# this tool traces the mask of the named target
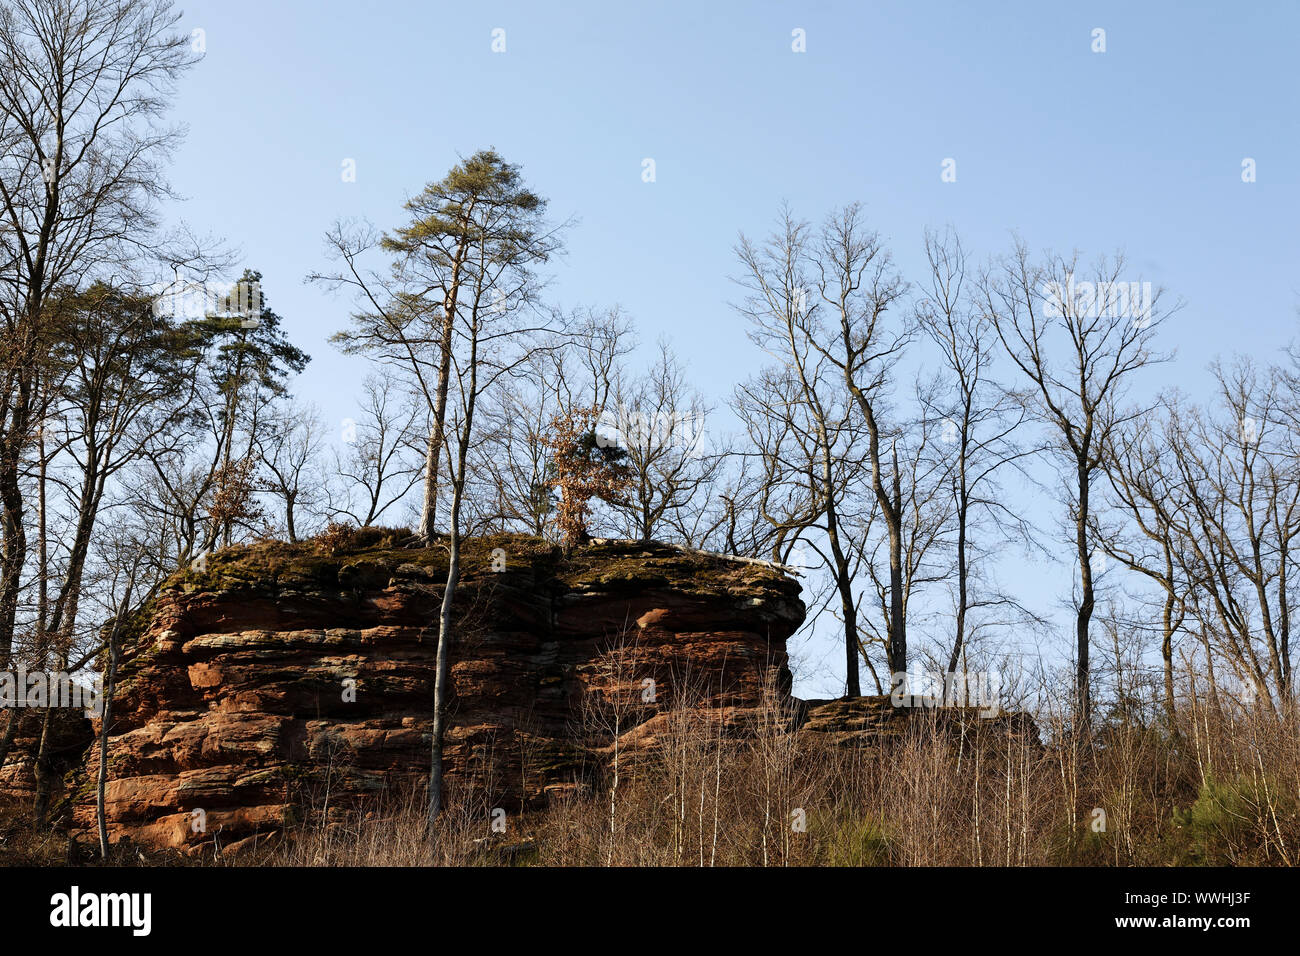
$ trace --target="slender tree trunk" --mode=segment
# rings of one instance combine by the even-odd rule
[[[220,473],[222,477],[221,488],[227,488],[231,478],[231,467],[236,415],[243,386],[244,353],[242,347],[237,357],[232,389],[226,400],[226,417],[223,427],[221,443]],[[229,545],[231,522],[227,520],[219,527],[214,524],[209,530],[203,551],[207,552],[215,548],[220,541]],[[241,333],[241,344],[247,334]]]
[[[448,577],[440,612],[438,649],[436,656],[434,718],[432,734],[428,826],[431,842],[436,842],[436,825],[443,808],[443,749],[448,692],[449,658],[450,644],[454,637],[452,618],[453,603],[459,580],[461,536],[460,520],[468,455],[477,395],[477,325],[472,325],[468,376],[470,381],[464,421],[458,449],[456,471],[452,476],[452,496],[450,520]]]
[[[38,596],[37,603],[36,638],[36,647],[43,647],[49,618],[49,566],[47,512],[47,462],[45,452],[44,424],[37,434],[38,442],[38,460],[39,464],[37,484],[38,534],[37,575]]]
[[[907,671],[907,645],[904,594],[901,521],[901,486],[896,447],[893,454],[892,498],[889,525],[890,555],[890,603],[891,607],[890,638],[891,669],[898,675]]]
[[[25,501],[21,485],[23,452],[29,439],[37,375],[35,330],[39,328],[44,299],[44,277],[49,238],[53,229],[58,199],[57,179],[48,196],[34,265],[26,282],[27,298],[23,324],[18,329],[12,351],[6,347],[4,357],[13,374],[6,432],[0,444],[0,508],[3,512],[0,564],[0,668],[7,668],[11,662],[22,571],[27,559],[27,543],[25,523]],[[8,746],[0,747],[0,766],[7,756]],[[62,139],[56,143],[56,162],[61,155]]]
[[[447,684],[449,668],[449,647],[453,638],[452,607],[459,578],[460,545],[458,512],[459,508],[459,493],[453,502],[449,548],[449,564],[447,581],[439,617],[439,640],[436,657],[434,708],[431,748],[431,766],[429,788],[428,824],[431,841],[436,840],[436,825],[443,808],[443,750],[447,704]]]
[[[23,500],[19,482],[19,468],[16,449],[5,447],[0,450],[0,505],[3,509],[3,538],[0,556],[0,669],[8,669],[12,661],[12,649],[21,574],[26,554],[26,541],[23,512]],[[3,766],[13,742],[18,722],[18,713],[16,709],[11,715],[9,728],[0,744],[0,766]],[[7,446],[13,446],[15,439],[12,429]]]
[[[46,641],[48,618],[48,561],[46,519],[46,461],[44,451],[44,437],[43,428],[38,434],[38,457],[39,467],[37,484],[38,502],[38,565],[37,569],[38,599],[37,617],[35,631],[37,652],[43,657],[46,651]],[[16,733],[20,711],[14,709],[4,738],[0,743],[0,768],[4,764]],[[42,720],[42,732],[35,770],[37,775],[37,803],[39,807],[42,783],[41,768],[49,715],[47,711]],[[6,655],[0,653],[0,669],[7,667]]]
[[[832,453],[820,403],[817,407],[823,490],[826,500],[827,535],[832,555],[837,590],[840,598],[844,630],[846,676],[845,697],[852,698],[861,696],[858,635],[858,629],[849,563],[840,541],[835,494]]]
[[[950,677],[954,677],[965,645],[966,629],[966,621],[969,599],[968,590],[967,535],[968,501],[966,495],[964,467],[963,465],[959,487],[957,553],[958,597],[956,613],[954,646],[950,654],[947,670]],[[947,685],[955,686],[955,681],[948,681]]]
[[[969,604],[968,527],[970,497],[967,468],[970,455],[971,424],[973,397],[973,389],[966,385],[964,373],[959,372],[962,376],[963,402],[959,452],[953,490],[957,509],[957,538],[956,561],[958,592],[953,649],[950,654],[947,670],[949,679],[945,683],[945,695],[949,687],[955,688],[955,676],[966,641],[966,622]]]
[[[443,306],[443,320],[439,345],[439,365],[431,430],[426,448],[424,492],[421,517],[417,534],[427,544],[432,541],[436,528],[437,496],[439,484],[439,464],[445,441],[445,418],[451,374],[451,363],[454,331],[462,268],[469,247],[466,241],[458,244],[453,263],[449,287]]]
[[[27,557],[24,496],[21,485],[23,451],[29,439],[35,389],[37,382],[37,348],[36,331],[40,328],[46,293],[45,277],[51,237],[55,229],[60,197],[60,181],[56,176],[49,187],[30,271],[24,283],[26,300],[13,348],[6,348],[4,357],[7,367],[14,369],[11,389],[12,403],[8,405],[8,428],[0,444],[0,508],[3,512],[0,564],[0,669],[7,669],[11,663],[21,577]],[[17,723],[15,711],[4,741],[0,743],[0,767],[4,764],[13,741]],[[63,160],[63,139],[61,133],[55,139],[53,156],[54,168],[58,169]]]
[[[439,482],[439,466],[442,444],[442,416],[445,412],[445,381],[440,369],[440,379],[438,404],[435,408],[435,420],[426,444],[426,453],[424,469],[425,479],[421,516],[417,532],[418,537],[427,544],[432,543],[436,528],[437,497]]]
[[[46,825],[52,786],[52,760],[51,749],[54,730],[53,723],[58,701],[51,699],[42,714],[41,732],[34,767],[36,782],[34,805],[34,814],[37,826],[42,828]],[[57,671],[65,672],[68,664],[67,651],[62,651],[57,661]],[[51,688],[52,695],[55,688]]]
[[[1281,679],[1280,688],[1282,699],[1287,702],[1291,699],[1292,673],[1290,654],[1290,612],[1287,567],[1284,553],[1277,587],[1279,608]]]
[[[845,697],[861,697],[859,655],[856,610],[847,560],[839,540],[836,515],[833,508],[828,515],[828,538],[835,566],[836,586],[841,600],[841,611],[844,621],[844,629],[846,676]]]
[[[1076,621],[1077,660],[1076,681],[1076,720],[1078,728],[1085,730],[1091,726],[1091,707],[1089,653],[1089,627],[1095,604],[1095,595],[1088,543],[1087,527],[1089,516],[1089,475],[1085,465],[1080,463],[1077,470],[1078,492],[1078,513],[1076,517],[1076,547],[1081,576],[1081,598]]]
[[[294,513],[295,509],[294,496],[286,496],[286,533],[291,543],[297,543],[298,539],[296,532]]]
[[[0,453],[0,505],[3,509],[3,552],[0,556],[0,666],[7,666],[11,657],[22,569],[26,559],[27,543],[24,521],[25,510],[21,484],[21,453],[18,435],[26,430],[26,417],[15,408],[10,424],[10,433]]]
[[[117,637],[122,615],[130,605],[132,586],[128,583],[122,611],[114,621],[110,634],[108,650],[109,654],[109,665],[106,683],[102,690],[103,700],[99,746],[99,763],[96,790],[96,816],[100,843],[101,857],[106,859],[108,854],[108,840],[105,805],[108,746],[112,716],[112,700],[116,685],[118,657]]]
[[[868,448],[872,474],[872,487],[875,499],[885,521],[889,539],[890,579],[890,614],[888,644],[888,664],[892,673],[905,673],[907,668],[907,656],[902,566],[901,494],[896,448],[893,455],[894,471],[892,478],[892,493],[885,488],[881,463],[880,432],[873,408],[863,391],[854,382],[852,373],[846,365],[844,372],[847,387],[863,414],[868,429],[869,441]],[[846,346],[850,350],[846,332]]]
[[[1163,615],[1163,636],[1161,649],[1165,698],[1165,710],[1171,733],[1177,734],[1174,679],[1173,672],[1173,657],[1172,653],[1173,635],[1172,613],[1174,602],[1173,596],[1168,596],[1165,601]]]

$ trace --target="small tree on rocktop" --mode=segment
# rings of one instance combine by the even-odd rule
[[[550,433],[544,440],[552,455],[551,469],[560,497],[553,520],[567,550],[589,539],[587,523],[591,498],[597,498],[613,503],[621,503],[631,480],[631,470],[623,461],[628,455],[624,449],[599,437],[594,429],[600,408],[594,406],[573,408],[553,419]]]

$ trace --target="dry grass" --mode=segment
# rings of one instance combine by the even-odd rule
[[[1084,746],[1048,727],[1049,744],[1007,735],[1004,726],[973,721],[954,724],[919,714],[905,734],[876,746],[835,747],[811,734],[790,734],[782,708],[770,704],[756,712],[753,736],[737,740],[684,707],[671,711],[653,754],[621,754],[617,788],[610,773],[594,790],[557,801],[546,811],[505,815],[505,833],[492,831],[492,809],[469,797],[454,798],[432,853],[424,831],[422,795],[414,793],[386,808],[356,813],[296,832],[279,847],[244,859],[248,863],[306,865],[778,866],[790,865],[1007,866],[1068,865],[1292,865],[1300,846],[1300,742],[1296,720],[1246,712],[1212,715],[1199,703],[1189,707],[1177,734],[1150,727],[1109,727]]]
[[[645,717],[639,686],[614,659],[574,733],[602,752],[608,765],[585,785],[531,812],[491,806],[488,784],[453,788],[435,841],[427,837],[420,788],[386,794],[366,808],[336,806],[319,793],[300,816],[309,822],[246,852],[192,857],[182,862],[213,865],[358,866],[416,865],[685,866],[890,865],[902,866],[1177,865],[1292,865],[1300,861],[1300,714],[1209,699],[1192,686],[1179,706],[1176,727],[1149,716],[1161,711],[1154,705],[1117,710],[1085,741],[1071,736],[1068,714],[1045,706],[1037,718],[1043,742],[1010,732],[1011,723],[918,710],[896,736],[839,746],[831,735],[792,731],[788,703],[769,687],[763,706],[740,712],[704,709],[705,688],[683,690],[676,700],[656,704],[654,747],[633,746],[625,735]],[[65,855],[66,840],[23,823],[18,807],[0,807],[0,863],[58,863]],[[168,855],[115,849],[113,863],[175,863]]]

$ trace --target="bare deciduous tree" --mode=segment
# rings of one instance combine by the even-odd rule
[[[992,377],[996,339],[991,316],[973,301],[973,283],[968,283],[967,256],[958,237],[950,229],[942,235],[929,231],[924,238],[929,269],[916,307],[920,329],[938,350],[940,369],[936,376],[937,393],[920,395],[928,422],[925,427],[939,429],[938,452],[947,458],[955,537],[954,634],[946,666],[947,673],[954,676],[969,641],[980,625],[971,615],[997,608],[1014,610],[1023,618],[1023,608],[1008,594],[987,587],[988,576],[984,571],[996,549],[1014,538],[1029,543],[1032,531],[1021,510],[1009,505],[998,480],[1005,467],[1017,468],[1036,450],[1023,447],[1017,440],[1027,413]]]
[[[1048,255],[1042,265],[1032,262],[1028,248],[1018,241],[1015,250],[983,284],[981,299],[1002,345],[1026,384],[1018,392],[1023,402],[1052,433],[1051,449],[1062,470],[1079,579],[1075,628],[1076,708],[1080,727],[1090,726],[1091,710],[1089,679],[1089,626],[1095,607],[1092,526],[1094,484],[1105,466],[1105,449],[1111,433],[1136,413],[1123,407],[1124,395],[1135,373],[1163,358],[1152,350],[1152,339],[1166,316],[1159,305],[1159,290],[1143,302],[1141,281],[1130,283],[1123,256],[1099,260],[1086,280],[1081,279],[1080,258]]]
[[[1173,409],[1173,398],[1169,405],[1150,415],[1137,418],[1111,433],[1106,453],[1109,461],[1105,469],[1118,520],[1106,523],[1097,515],[1095,537],[1104,551],[1157,589],[1160,602],[1159,624],[1165,715],[1171,730],[1177,731],[1174,673],[1174,642],[1187,614],[1189,583],[1185,572],[1187,565],[1180,529],[1188,528],[1189,504],[1174,456],[1184,439],[1171,430],[1182,416]]]
[[[290,401],[275,402],[262,417],[263,426],[253,440],[259,466],[257,489],[278,503],[278,513],[283,516],[283,531],[291,543],[299,541],[304,520],[311,524],[321,515],[325,480],[320,467],[320,455],[324,441],[323,428],[318,410]]]
[[[705,428],[710,410],[701,395],[687,384],[684,368],[666,343],[661,343],[657,360],[645,374],[630,382],[621,383],[613,405],[601,419],[607,425],[614,423],[619,446],[627,452],[626,464],[632,473],[627,506],[618,509],[624,536],[649,541],[669,528],[691,526],[703,506],[702,495],[707,493],[721,469],[723,458],[706,447]]]
[[[830,312],[825,338],[811,340],[814,347],[838,370],[843,384],[861,416],[867,435],[867,458],[871,474],[871,491],[888,539],[889,605],[888,662],[891,673],[905,673],[908,659],[905,595],[903,479],[894,445],[899,429],[891,431],[885,419],[894,365],[916,333],[913,322],[901,311],[893,326],[886,316],[907,290],[879,236],[866,228],[859,204],[854,203],[830,215],[822,227],[815,256],[817,294]]]
[[[750,338],[776,360],[777,366],[737,392],[735,406],[759,452],[764,488],[756,501],[773,530],[772,557],[783,561],[796,542],[815,526],[826,535],[823,556],[834,580],[843,630],[847,696],[860,696],[859,657],[864,656],[860,645],[857,600],[853,591],[854,559],[850,542],[845,540],[843,508],[851,488],[856,458],[857,436],[838,382],[831,380],[833,361],[817,340],[829,337],[819,320],[819,303],[812,299],[813,280],[807,272],[813,260],[808,225],[795,219],[789,209],[783,209],[775,232],[760,246],[741,236],[736,252],[746,272],[740,281],[749,294],[739,309],[751,322]]]
[[[333,520],[344,516],[363,528],[375,524],[403,502],[422,477],[423,448],[428,436],[427,410],[422,400],[403,387],[400,379],[385,370],[380,374],[367,376],[362,385],[362,401],[358,419],[345,422],[343,440],[347,449],[335,458],[337,474],[343,486],[338,498],[327,503],[326,510]]]

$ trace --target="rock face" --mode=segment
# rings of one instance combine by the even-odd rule
[[[8,757],[0,771],[0,793],[27,803],[35,797],[37,789],[36,758],[43,732],[50,733],[48,750],[51,767],[49,778],[57,793],[58,782],[67,774],[77,772],[92,741],[93,733],[92,724],[83,711],[69,708],[57,708],[50,710],[18,710],[19,721]],[[44,723],[47,713],[50,721],[47,732]]]
[[[982,710],[975,706],[939,707],[933,698],[911,707],[898,707],[889,695],[873,695],[846,699],[794,701],[795,725],[801,734],[818,738],[833,747],[876,747],[913,729],[930,727],[939,730],[950,740],[973,739],[978,731],[996,730],[994,737],[1022,738],[1036,746],[1040,745],[1038,730],[1031,716],[1023,712],[998,711],[992,708]]]
[[[106,809],[110,838],[184,849],[218,840],[223,847],[279,828],[313,810],[341,808],[427,780],[437,625],[447,558],[441,549],[404,549],[394,537],[368,532],[323,554],[321,544],[263,544],[217,552],[202,572],[190,568],[174,576],[133,624],[113,704]],[[584,785],[604,760],[615,724],[631,743],[653,736],[655,714],[676,700],[738,725],[769,691],[787,696],[791,682],[784,643],[805,617],[798,585],[775,569],[689,553],[661,545],[597,544],[566,559],[540,540],[504,536],[470,543],[455,608],[461,625],[452,650],[450,727],[444,752],[450,788],[485,807],[527,808]],[[98,747],[90,748],[72,794],[74,829],[93,833]]]

